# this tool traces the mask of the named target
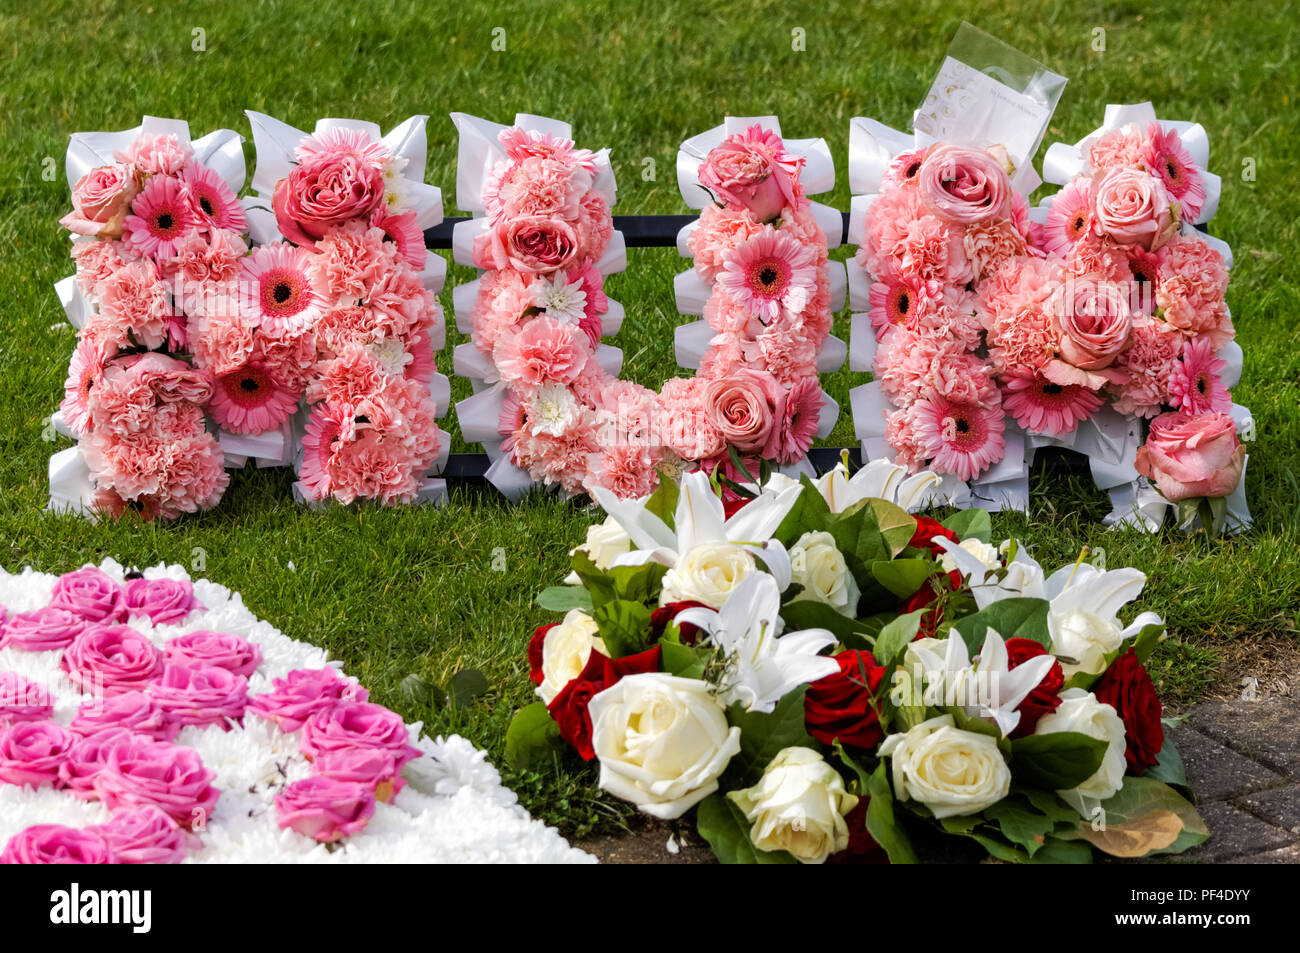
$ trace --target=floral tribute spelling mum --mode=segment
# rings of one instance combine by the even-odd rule
[[[409,502],[444,492],[444,483],[429,478],[449,444],[435,420],[448,406],[449,382],[437,373],[433,354],[443,346],[445,331],[436,297],[445,276],[445,261],[426,252],[422,231],[441,220],[441,192],[423,181],[426,145],[424,116],[412,117],[384,136],[373,123],[336,119],[320,120],[310,135],[260,113],[248,112],[258,153],[253,185],[260,197],[247,200],[255,247],[245,268],[248,280],[241,320],[211,324],[203,340],[217,384],[219,421],[228,431],[248,437],[248,454],[287,462],[291,450],[299,478],[294,491],[307,501],[374,499],[386,504]],[[289,437],[301,401],[305,418]]]
[[[324,650],[290,639],[245,609],[239,596],[206,580],[191,581],[179,567],[156,567],[140,574],[110,561],[56,577],[27,570],[17,576],[0,571],[0,863],[403,862],[507,860],[558,862],[588,859],[522,812],[482,754],[461,737],[428,739],[393,712],[368,700],[368,691],[328,661]]]
[[[898,152],[879,175],[879,192],[864,213],[857,263],[869,278],[866,319],[854,322],[859,365],[868,357],[876,382],[858,390],[859,428],[873,448],[885,448],[911,469],[926,467],[969,485],[973,498],[998,505],[1026,505],[1026,466],[1039,446],[1058,445],[1087,454],[1099,486],[1107,489],[1150,477],[1172,502],[1191,500],[1191,515],[1202,509],[1205,525],[1224,523],[1228,496],[1238,485],[1245,456],[1236,439],[1228,386],[1240,371],[1240,356],[1224,296],[1229,276],[1221,245],[1194,229],[1214,212],[1206,203],[1208,174],[1184,144],[1200,127],[1157,122],[1148,105],[1149,122],[1115,122],[1082,142],[1083,157],[1064,189],[1032,213],[1010,183],[1011,163],[998,147],[984,149],[939,142]],[[1157,452],[1176,430],[1191,443],[1156,479],[1150,453],[1138,452],[1147,419]],[[1229,429],[1225,451],[1196,452]]]
[[[247,248],[244,238],[248,225],[236,194],[244,180],[244,163],[238,134],[222,129],[192,142],[186,122],[146,117],[140,127],[120,133],[75,133],[68,147],[67,166],[74,210],[60,221],[71,234],[76,275],[55,285],[78,336],[55,426],[78,441],[77,446],[54,455],[50,462],[51,507],[118,517],[129,508],[146,518],[171,518],[217,505],[227,485],[222,448],[205,426],[215,396],[212,377],[193,356],[197,328],[211,310],[222,307],[227,286],[238,276]]]
[[[988,513],[962,510],[942,522],[909,513],[942,492],[937,477],[877,460],[851,476],[842,465],[816,481],[776,476],[730,507],[703,473],[687,474],[679,487],[667,481],[646,501],[625,501],[598,487],[594,495],[611,516],[573,555],[571,584],[543,591],[538,602],[565,615],[535,631],[527,653],[539,700],[518,713],[507,735],[507,754],[518,764],[534,763],[562,744],[599,766],[599,786],[657,818],[674,819],[694,810],[697,829],[723,862],[915,861],[908,833],[923,827],[970,841],[997,859],[1019,862],[1089,862],[1093,847],[1121,858],[1182,851],[1209,836],[1189,800],[1179,754],[1164,732],[1160,702],[1144,664],[1165,630],[1159,616],[1145,611],[1126,624],[1119,614],[1142,590],[1146,577],[1135,569],[1100,570],[1083,559],[1047,573],[1015,539],[992,545]]]
[[[488,479],[512,496],[539,482],[574,494],[603,487],[621,497],[643,497],[656,487],[660,472],[722,468],[735,477],[733,459],[789,465],[802,461],[819,428],[828,432],[835,414],[823,419],[823,395],[817,380],[817,358],[831,325],[827,241],[799,182],[804,159],[787,151],[778,134],[757,124],[720,140],[699,166],[699,178],[717,201],[688,239],[700,277],[710,285],[703,311],[713,332],[695,378],[669,380],[658,393],[616,377],[622,354],[600,343],[602,335],[615,332],[623,314],[603,294],[603,275],[624,265],[623,241],[612,230],[613,182],[607,155],[574,148],[565,124],[524,116],[510,129],[456,114],[462,137],[457,201],[476,212],[476,219],[457,227],[457,259],[484,269],[483,277],[458,292],[458,313],[474,341],[457,349],[457,370],[476,379],[476,395],[457,406],[466,439],[482,440],[495,460]]]

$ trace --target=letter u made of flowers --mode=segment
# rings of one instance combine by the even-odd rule
[[[449,436],[436,424],[450,404],[449,380],[437,372],[434,354],[445,345],[445,327],[436,296],[445,281],[446,260],[427,252],[422,231],[442,221],[441,190],[424,182],[427,116],[412,116],[385,135],[374,123],[347,119],[320,119],[310,135],[264,114],[248,111],[258,157],[252,184],[257,194],[245,200],[255,249],[241,264],[238,308],[216,314],[199,335],[196,349],[214,377],[213,409],[229,462],[295,466],[294,498],[310,504],[371,499],[389,505],[445,499],[445,482],[437,478],[449,450]]]
[[[234,283],[246,252],[247,219],[236,196],[246,177],[240,136],[232,130],[218,130],[193,141],[186,121],[145,116],[140,126],[121,132],[73,133],[65,161],[73,208],[60,222],[71,234],[76,273],[54,285],[77,336],[60,408],[49,420],[53,430],[77,440],[77,445],[55,453],[49,463],[50,509],[116,518],[131,510],[145,519],[169,519],[217,505],[228,483],[222,448],[205,424],[215,398],[213,378],[195,355],[197,328]]]

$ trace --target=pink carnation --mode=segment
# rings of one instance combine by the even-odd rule
[[[1184,339],[1181,333],[1169,325],[1145,316],[1137,316],[1133,322],[1129,348],[1117,360],[1116,367],[1127,373],[1124,380],[1109,386],[1116,395],[1115,409],[1122,414],[1134,414],[1145,417],[1154,417],[1170,399],[1170,386],[1182,348]]]
[[[1218,349],[1233,339],[1234,333],[1224,297],[1228,281],[1228,274],[1220,254],[1200,238],[1178,238],[1164,248],[1160,257],[1155,301],[1162,310],[1161,316],[1169,324],[1190,335],[1206,335]]]
[[[143,259],[124,265],[98,285],[97,291],[100,297],[98,317],[106,326],[102,336],[122,348],[129,346],[131,341],[150,349],[161,348],[167,339],[168,320],[172,312],[165,286],[152,262]]]
[[[573,382],[585,369],[588,363],[590,352],[585,336],[578,328],[545,316],[540,316],[526,323],[518,332],[501,338],[494,349],[494,357],[503,379],[530,389],[551,381],[565,383]]]
[[[725,441],[721,433],[713,423],[704,405],[703,393],[709,382],[699,376],[692,378],[674,378],[666,381],[659,395],[661,426],[659,430],[660,439],[678,455],[689,460],[698,460],[711,457],[725,450]]]
[[[194,150],[188,142],[181,142],[176,136],[165,134],[148,135],[142,133],[124,150],[114,154],[119,161],[131,164],[149,175],[175,176],[181,172],[194,157]]]

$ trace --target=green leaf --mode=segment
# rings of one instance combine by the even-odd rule
[[[1185,767],[1174,741],[1166,734],[1155,765],[1148,767],[1142,776],[1168,784],[1184,796],[1190,799],[1192,794],[1186,775]]]
[[[899,822],[894,806],[893,792],[887,774],[888,768],[883,759],[867,780],[865,790],[870,799],[866,814],[866,826],[873,839],[886,852],[891,864],[914,864],[919,861],[902,826]]]
[[[1076,732],[1057,732],[1014,739],[1011,743],[1012,756],[1011,765],[1012,773],[1018,784],[1052,790],[1063,790],[1075,788],[1098,771],[1107,749],[1107,741]]]
[[[490,685],[485,675],[479,671],[471,669],[467,669],[456,672],[449,680],[445,688],[446,698],[451,708],[462,708],[474,699],[487,693],[490,689]]]
[[[642,602],[619,598],[602,604],[593,613],[600,637],[605,645],[610,658],[620,658],[638,653],[648,648],[651,620],[651,610]]]
[[[665,672],[682,677],[699,679],[703,677],[708,659],[711,653],[706,649],[687,646],[667,639],[662,639],[659,644],[661,649],[660,662]]]
[[[806,475],[801,475],[802,491],[791,508],[772,535],[789,549],[797,539],[806,533],[826,530],[831,513],[827,503]]]
[[[403,696],[418,704],[426,704],[432,697],[432,686],[417,673],[410,673],[401,680],[399,688]]]
[[[1066,840],[1050,835],[1028,862],[1035,864],[1091,864],[1093,859],[1092,852],[1087,842]]]
[[[930,576],[932,568],[935,564],[929,559],[913,558],[902,558],[889,561],[876,561],[871,564],[870,570],[875,580],[900,599],[907,599],[917,592]]]
[[[571,556],[570,561],[571,567],[578,576],[589,595],[592,606],[596,607],[616,597],[613,578],[609,572],[599,570],[585,550],[576,549]]]
[[[870,498],[865,502],[875,518],[875,528],[885,542],[889,558],[895,557],[905,549],[916,532],[917,520],[900,507],[879,498]]]
[[[741,457],[737,449],[732,445],[728,445],[727,449],[731,461],[740,475],[750,484],[758,484],[758,481],[751,472]]]
[[[960,539],[975,538],[987,544],[991,541],[992,528],[990,515],[987,511],[979,509],[970,509],[957,512],[941,521],[941,525],[955,533]]]
[[[1125,776],[1121,791],[1103,803],[1096,818],[1082,821],[1072,836],[1087,841],[1099,849],[1114,856],[1129,858],[1184,851],[1205,841],[1209,836],[1208,828],[1190,803],[1167,784],[1149,777]]]
[[[678,484],[673,479],[665,479],[661,477],[659,484],[645,504],[645,509],[662,520],[670,530],[675,528],[675,513],[680,493]]]
[[[952,626],[962,637],[972,655],[976,653],[985,640],[990,627],[1005,639],[1014,638],[1027,638],[1037,642],[1051,652],[1051,640],[1047,624],[1049,604],[1045,599],[1017,597],[996,601],[982,610],[956,620]]]
[[[779,611],[788,632],[812,628],[823,628],[831,631],[842,644],[849,648],[860,649],[869,648],[868,631],[860,622],[842,614],[824,603],[809,599],[798,599],[786,603]]]
[[[1037,811],[1028,800],[1013,796],[1009,796],[985,809],[983,814],[992,823],[996,825],[1007,840],[1025,849],[1030,856],[1034,855],[1041,846],[1044,839],[1053,832],[1055,823],[1052,818]]]
[[[581,609],[589,613],[593,610],[591,595],[582,585],[560,585],[547,587],[538,594],[535,601],[540,608],[557,612],[567,612],[574,608]]]
[[[727,708],[728,723],[741,729],[741,752],[733,759],[732,767],[738,770],[747,784],[755,783],[772,759],[782,750],[788,747],[817,747],[817,742],[806,731],[804,708],[805,685],[782,696],[771,713],[748,712],[737,703]]]
[[[895,663],[909,644],[916,638],[925,609],[921,609],[908,614],[899,616],[882,628],[874,643],[873,654],[878,664],[887,666]]]
[[[620,599],[657,604],[663,576],[668,572],[668,567],[656,562],[652,562],[635,566],[617,566],[610,569],[608,575],[612,583],[614,595]]]
[[[507,731],[505,741],[505,760],[514,768],[521,771],[539,763],[563,744],[558,727],[543,703],[538,701],[523,708],[514,716]]]
[[[1154,652],[1159,642],[1161,636],[1167,629],[1163,622],[1147,624],[1137,634],[1134,638],[1132,646],[1138,661],[1145,665],[1147,661]],[[1128,646],[1124,644],[1118,652],[1114,653],[1117,658],[1123,651],[1127,651]],[[1107,658],[1107,664],[1114,660]]]
[[[697,831],[710,845],[719,862],[723,864],[791,864],[798,862],[786,851],[770,852],[757,849],[753,844],[749,833],[751,825],[738,806],[724,795],[715,793],[702,800],[697,809]]]

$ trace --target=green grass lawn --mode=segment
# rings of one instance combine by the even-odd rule
[[[73,270],[59,219],[69,202],[61,167],[69,133],[134,126],[143,113],[186,118],[196,135],[223,126],[246,132],[245,107],[307,127],[319,116],[365,117],[387,128],[414,112],[430,114],[428,181],[440,185],[453,215],[456,142],[447,112],[464,111],[506,122],[519,110],[572,120],[579,145],[613,147],[621,213],[681,213],[672,165],[679,141],[732,115],[779,113],[787,135],[828,138],[839,166],[840,184],[825,202],[847,208],[847,121],[862,114],[905,128],[963,16],[1071,79],[1046,139],[1076,140],[1100,123],[1104,103],[1153,100],[1161,117],[1198,119],[1210,132],[1212,169],[1224,178],[1223,200],[1211,229],[1234,246],[1236,261],[1229,297],[1247,362],[1235,399],[1253,409],[1260,435],[1248,471],[1256,530],[1225,542],[1105,531],[1098,522],[1109,507],[1103,495],[1067,474],[1036,474],[1031,515],[995,517],[995,530],[1027,540],[1045,565],[1071,560],[1082,546],[1105,546],[1110,566],[1137,565],[1151,577],[1139,608],[1162,611],[1172,632],[1152,668],[1166,698],[1191,702],[1216,680],[1222,647],[1247,636],[1294,640],[1300,596],[1300,405],[1300,283],[1296,89],[1300,86],[1294,4],[1179,2],[949,4],[923,0],[892,6],[831,1],[799,14],[790,3],[427,3],[356,6],[339,2],[34,4],[5,0],[0,18],[0,311],[0,531],[9,541],[0,565],[62,571],[109,556],[137,565],[205,559],[204,575],[243,592],[249,607],[295,637],[323,644],[385,704],[437,731],[465,733],[501,764],[504,732],[512,713],[532,697],[523,650],[533,627],[547,617],[530,605],[533,593],[564,575],[568,552],[595,516],[581,505],[541,497],[511,506],[485,488],[455,487],[449,505],[386,511],[369,505],[312,512],[291,503],[288,470],[237,473],[219,510],[169,525],[101,524],[45,515],[47,457],[65,444],[43,440],[43,420],[56,407],[74,339],[50,285]],[[631,251],[628,273],[610,279],[607,290],[626,306],[624,375],[655,388],[673,372],[671,276],[686,265],[671,249]],[[504,774],[530,810],[572,833],[618,825],[628,810],[594,792],[595,772],[574,758],[539,774]],[[481,670],[494,689],[462,709],[440,709],[404,696],[398,685],[409,673],[438,684],[463,667]],[[838,400],[866,377],[841,371],[826,386]],[[852,440],[847,409],[829,443]],[[492,51],[493,28],[505,29],[506,51]],[[806,51],[791,50],[794,28],[806,30]],[[452,268],[447,288],[472,277],[468,269]],[[439,365],[450,374],[454,327]],[[643,180],[644,158],[656,160],[657,180]],[[1105,29],[1105,53],[1092,50],[1097,27]],[[55,182],[42,177],[49,156],[59,169]],[[1244,161],[1253,160],[1255,181],[1242,181]],[[468,382],[456,380],[454,397],[467,396]]]

